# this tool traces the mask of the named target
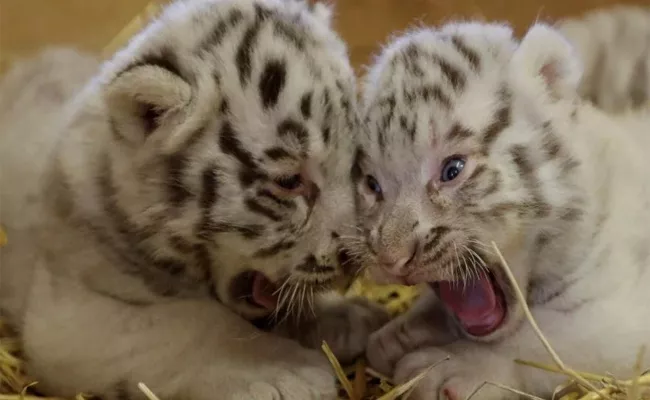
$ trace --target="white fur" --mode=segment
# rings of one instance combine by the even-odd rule
[[[584,63],[584,75],[579,88],[579,93],[607,111],[619,112],[634,108],[650,101],[650,9],[643,6],[620,5],[591,11],[579,17],[567,18],[557,23],[557,28],[571,41]]]
[[[312,399],[335,398],[335,378],[319,346],[324,339],[346,360],[363,352],[369,333],[384,321],[384,312],[360,300],[348,301],[332,294],[313,297],[311,285],[298,286],[284,298],[292,311],[304,311],[311,301],[315,316],[278,325],[272,332],[257,329],[248,321],[269,313],[230,294],[233,277],[253,267],[270,278],[312,279],[316,285],[331,279],[350,279],[336,261],[338,245],[334,232],[350,220],[353,208],[349,171],[353,154],[352,139],[357,122],[353,75],[343,42],[331,31],[324,5],[314,15],[303,2],[209,0],[176,2],[102,67],[94,58],[71,50],[52,50],[19,65],[5,77],[0,88],[0,220],[10,241],[0,252],[0,310],[19,331],[30,376],[39,381],[38,389],[56,396],[72,396],[81,391],[107,399],[144,398],[135,384],[142,381],[162,399]],[[302,122],[309,133],[308,151],[312,157],[304,167],[322,192],[313,205],[295,195],[295,210],[273,223],[243,206],[256,185],[275,186],[257,181],[245,189],[238,179],[242,165],[219,145],[223,100],[228,99],[228,117],[243,148],[262,164],[264,149],[293,144],[278,139],[277,126],[286,118],[300,119],[300,97],[311,90],[315,93],[311,119]],[[235,64],[239,44],[259,16],[257,5],[291,28],[304,29],[304,52],[272,31],[273,25],[261,23],[261,31],[250,55],[250,84],[243,88]],[[275,108],[264,110],[260,104],[259,77],[270,56],[285,60],[289,73]],[[168,160],[186,146],[193,146],[185,153],[183,175],[170,183],[183,182],[189,199],[177,209],[170,205]],[[197,239],[195,230],[204,213],[227,228],[208,239]],[[308,255],[334,268],[327,274],[316,275],[298,271],[297,267]],[[296,240],[293,249],[262,259],[254,257],[255,252],[280,240]],[[173,278],[155,269],[157,260],[180,259],[187,268]],[[208,37],[230,16],[242,22],[226,29],[227,36],[218,44],[201,46]],[[216,205],[199,207],[203,181],[215,176]],[[227,227],[239,224],[257,224],[264,234],[251,239]],[[348,111],[335,103],[327,120],[321,92],[330,89],[332,102],[350,98]],[[195,246],[203,246],[210,265],[201,271]],[[319,140],[324,122],[330,123],[331,144]],[[184,238],[186,250],[173,248],[170,234]],[[143,106],[160,113],[150,128]],[[178,75],[164,66],[167,61],[183,70]],[[145,58],[163,54],[162,66]],[[132,231],[154,226],[144,237]],[[212,283],[220,302],[207,294]],[[117,207],[127,218],[115,218]]]
[[[422,237],[432,225],[447,224],[458,230],[451,240],[471,245],[463,235],[473,235],[483,243],[477,247],[499,281],[498,262],[488,243],[496,241],[525,293],[534,316],[548,340],[566,363],[575,369],[625,378],[632,376],[634,363],[640,347],[650,345],[650,320],[647,306],[650,302],[650,255],[646,247],[650,237],[650,181],[645,164],[650,143],[650,112],[641,110],[613,117],[577,97],[582,64],[567,40],[548,25],[534,25],[519,44],[495,24],[449,24],[439,30],[425,29],[396,40],[370,69],[365,99],[370,132],[363,142],[369,158],[363,172],[376,176],[383,189],[383,200],[365,205],[365,219],[360,222],[369,232],[382,223],[383,245],[401,251],[413,238]],[[472,337],[458,327],[432,292],[427,291],[412,310],[372,335],[366,354],[372,366],[404,383],[429,366],[451,356],[428,373],[410,399],[464,399],[485,381],[495,382],[538,396],[549,396],[564,377],[515,364],[515,359],[552,363],[516,301],[509,302],[505,324],[486,337]],[[528,217],[526,208],[493,220],[472,219],[469,215],[503,202],[517,202],[532,196],[523,182],[512,160],[512,150],[519,148],[527,149],[528,162],[537,167],[532,172],[540,195],[551,209],[544,217]],[[511,94],[510,122],[498,135],[485,158],[474,154],[475,142],[446,143],[444,136],[457,120],[475,132],[484,130],[497,109],[499,84],[506,84]],[[420,75],[407,74],[400,55],[411,44],[427,55],[410,59],[412,64],[436,53],[468,77],[465,88],[454,94],[440,70],[434,67]],[[500,190],[481,198],[466,200],[455,196],[479,163],[499,172]],[[453,102],[449,112],[433,101],[405,108],[400,101],[401,88],[417,87],[423,83],[440,84]],[[400,270],[402,282],[415,283],[462,278],[462,262],[450,271],[444,265],[419,265],[417,260]],[[397,122],[381,127],[388,111],[380,106],[380,99],[395,92],[398,98],[393,121],[420,112],[419,118],[430,123],[419,124],[414,145],[403,139],[405,134]],[[440,172],[437,164],[452,154],[468,154],[467,162],[458,184],[432,189]],[[564,173],[555,159],[544,160],[547,121],[564,152],[580,164]],[[472,72],[449,45],[448,32],[454,32],[481,57],[480,72]],[[515,399],[517,395],[487,385],[473,399]],[[571,223],[559,216],[571,207],[579,208],[582,216]],[[549,232],[550,240],[542,252],[536,248],[535,239],[540,232]],[[375,135],[386,129],[386,151],[380,155]],[[357,254],[372,265],[376,259],[357,243]],[[369,266],[377,276],[387,277],[387,273],[375,265]],[[420,222],[412,232],[403,232],[414,221]],[[466,209],[454,206],[468,200]],[[429,174],[419,174],[425,166]],[[507,49],[499,54],[494,48]]]

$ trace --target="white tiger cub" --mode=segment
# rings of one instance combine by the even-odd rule
[[[402,383],[448,355],[451,359],[438,365],[421,381],[411,399],[464,399],[486,380],[499,383],[539,396],[550,395],[563,377],[514,364],[516,358],[553,363],[527,322],[490,244],[496,241],[525,293],[536,320],[555,349],[576,369],[628,376],[641,345],[650,345],[650,290],[650,178],[645,161],[650,144],[650,113],[612,117],[580,98],[577,89],[581,74],[579,59],[568,42],[556,29],[538,23],[518,42],[507,25],[466,22],[410,32],[389,44],[370,69],[364,96],[367,131],[358,150],[354,172],[358,193],[359,236],[349,244],[377,280],[430,287],[409,313],[394,320],[371,336],[366,354],[372,366]],[[486,385],[473,399],[518,398],[514,394]]]
[[[650,103],[650,7],[623,5],[592,10],[580,16],[564,19],[557,24],[557,28],[568,38],[581,58],[584,70],[578,91],[583,98],[587,98],[600,107],[610,112],[622,112]]]
[[[162,399],[319,399],[335,397],[335,378],[318,347],[324,339],[344,361],[363,353],[370,332],[386,321],[384,312],[361,301],[340,299],[327,291],[354,271],[339,241],[340,227],[354,218],[353,186],[350,176],[354,152],[353,137],[359,126],[353,76],[344,44],[329,27],[329,10],[323,6],[308,7],[305,2],[270,0],[206,0],[176,2],[101,69],[93,58],[68,50],[52,50],[8,73],[0,89],[0,177],[2,182],[0,219],[10,241],[0,252],[0,306],[4,315],[18,328],[25,350],[28,372],[39,381],[38,390],[67,397],[83,391],[109,399],[141,398],[136,384],[143,381]],[[274,316],[282,322],[270,325]]]

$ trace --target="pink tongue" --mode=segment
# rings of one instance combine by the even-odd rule
[[[496,292],[489,277],[483,275],[478,279],[470,280],[463,282],[456,282],[444,281],[439,283],[439,294],[441,299],[455,314],[465,329],[470,335],[477,336],[484,336],[489,334],[496,330],[503,320],[505,315],[503,300]]]
[[[267,278],[261,273],[257,272],[254,277],[252,291],[252,298],[254,303],[270,311],[275,310],[278,302],[278,297],[276,293],[276,286]]]

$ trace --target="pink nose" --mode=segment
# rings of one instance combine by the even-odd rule
[[[383,251],[378,254],[378,261],[382,268],[392,275],[397,276],[403,276],[407,274],[409,266],[415,258],[417,250],[417,245],[411,246],[413,247],[406,248],[399,252]]]

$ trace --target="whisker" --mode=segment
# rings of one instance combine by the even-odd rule
[[[468,281],[466,276],[471,275],[471,271],[469,267],[468,266],[467,261],[465,257],[465,254],[462,254],[461,257],[463,262],[464,268],[462,269],[463,273],[463,281],[462,279],[463,285],[463,291],[465,291],[467,287],[467,283]]]
[[[315,302],[314,289],[313,285],[309,285],[309,291],[308,302],[311,314],[311,316],[315,317],[316,315]]]
[[[453,243],[456,258],[457,262],[457,264],[456,268],[452,268],[452,272],[455,269],[459,269],[461,268],[461,264],[460,260],[457,246],[455,241],[453,239],[452,241],[452,245]]]

